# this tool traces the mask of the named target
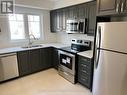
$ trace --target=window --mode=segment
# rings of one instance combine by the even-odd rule
[[[25,39],[25,34],[24,23],[24,19],[22,14],[12,14],[14,15],[9,15],[9,22],[11,35],[11,39],[14,40],[21,39]]]
[[[31,35],[31,34],[35,36],[36,38],[40,38],[41,34],[40,36],[40,16],[32,15],[28,15],[28,23],[29,31],[29,35]]]
[[[33,35],[36,37],[34,38],[40,39],[41,37],[41,29],[40,25],[41,23],[40,16],[38,15],[33,15],[19,14],[10,14],[9,17],[10,32],[11,36],[11,40],[21,40],[29,38],[29,35]]]

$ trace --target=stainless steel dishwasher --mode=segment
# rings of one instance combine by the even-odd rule
[[[10,79],[14,78],[19,76],[18,66],[17,59],[17,54],[15,53],[9,53],[11,54],[6,54],[0,55],[0,82]]]

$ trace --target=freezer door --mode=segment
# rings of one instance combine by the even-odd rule
[[[101,50],[100,51],[100,55],[98,63],[98,67],[96,68],[95,69],[94,73],[93,90],[93,95],[127,95],[127,55],[123,54]]]
[[[105,49],[118,51],[121,52],[127,53],[127,22],[108,22],[106,23],[98,23],[98,28],[102,27],[101,28],[101,48]],[[99,30],[100,29],[97,29],[97,33]]]

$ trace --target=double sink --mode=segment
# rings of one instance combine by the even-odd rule
[[[28,45],[26,46],[21,47],[24,48],[34,48],[39,47],[43,47],[43,45]]]

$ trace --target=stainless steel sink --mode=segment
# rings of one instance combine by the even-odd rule
[[[27,45],[29,46],[24,46],[21,48],[31,48],[42,47],[42,45],[30,45],[32,46]]]

